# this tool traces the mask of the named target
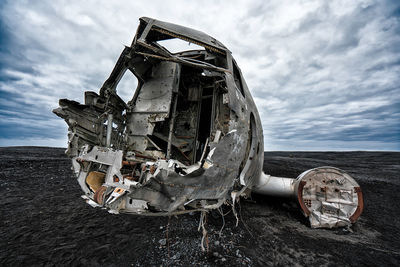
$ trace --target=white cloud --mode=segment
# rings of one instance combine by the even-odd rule
[[[40,114],[47,120],[52,117],[50,110],[56,107],[60,97],[83,101],[83,92],[87,90],[97,91],[110,73],[124,45],[130,45],[140,17],[147,16],[191,27],[206,32],[224,43],[233,53],[243,73],[259,109],[264,128],[266,149],[278,149],[304,147],[307,140],[318,140],[318,147],[330,150],[347,145],[355,149],[375,149],[377,143],[388,143],[380,147],[399,149],[398,136],[400,129],[398,120],[400,100],[400,52],[399,17],[392,14],[395,5],[391,2],[374,0],[366,1],[265,1],[259,0],[243,1],[182,1],[56,1],[45,0],[40,2],[22,1],[10,1],[2,5],[1,19],[11,35],[8,45],[13,49],[2,59],[4,63],[0,75],[8,79],[0,79],[0,91],[8,95],[0,101],[0,124],[20,125],[15,121],[32,120],[32,116],[40,120]],[[121,84],[119,88],[123,100],[129,100],[134,89]],[[58,140],[67,140],[62,136],[51,136]],[[12,115],[18,118],[5,118]]]

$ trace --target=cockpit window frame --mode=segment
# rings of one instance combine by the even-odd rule
[[[244,98],[245,96],[245,95],[243,83],[242,75],[240,70],[235,60],[232,57],[232,67],[233,73],[232,73],[234,81],[235,81],[235,85],[237,89],[241,93]]]

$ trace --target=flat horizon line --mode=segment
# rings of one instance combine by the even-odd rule
[[[268,150],[264,151],[264,153],[273,152],[299,152],[303,153],[308,152],[319,152],[323,153],[336,152],[400,152],[400,150],[362,150],[359,149],[355,150]],[[45,148],[64,149],[68,149],[65,147],[61,147],[43,146],[0,146],[0,150],[2,148]]]

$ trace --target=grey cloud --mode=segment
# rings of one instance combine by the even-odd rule
[[[392,12],[400,7],[397,3],[388,1],[353,1],[341,3],[337,1],[254,1],[234,1],[229,5],[222,1],[211,3],[207,1],[188,4],[184,1],[175,1],[171,4],[163,1],[147,2],[103,2],[100,6],[96,1],[82,2],[43,1],[31,3],[25,2],[7,2],[0,11],[1,19],[12,34],[7,45],[10,49],[2,59],[2,67],[0,71],[0,92],[8,96],[0,100],[0,124],[29,125],[36,119],[43,118],[48,122],[39,123],[39,127],[48,128],[57,125],[57,129],[48,136],[54,141],[65,142],[64,130],[49,111],[57,105],[58,98],[71,98],[81,102],[84,90],[97,91],[110,72],[124,45],[129,45],[138,24],[138,18],[144,15],[192,27],[210,34],[223,42],[233,52],[258,106],[264,127],[266,149],[343,149],[347,148],[364,149],[382,147],[386,149],[400,149],[396,137],[400,135],[398,119],[399,115],[400,30],[399,13]],[[131,93],[129,86],[121,86],[123,98],[128,100]],[[43,142],[37,135],[25,142]],[[29,107],[22,112],[24,105]]]

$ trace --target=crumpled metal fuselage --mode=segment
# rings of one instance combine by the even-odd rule
[[[228,49],[214,38],[196,30],[148,18],[141,18],[137,33],[131,46],[124,49],[110,75],[98,93],[85,91],[85,105],[65,99],[60,100],[60,108],[53,110],[69,124],[69,140],[67,154],[71,157],[75,174],[89,204],[105,208],[114,213],[122,212],[149,215],[171,215],[199,210],[204,211],[218,208],[225,203],[232,204],[234,213],[235,201],[252,190],[261,194],[296,198],[305,216],[309,218],[311,227],[323,227],[327,228],[348,226],[355,222],[362,212],[364,204],[361,189],[355,180],[342,170],[327,166],[305,171],[297,178],[276,177],[262,173],[264,147],[262,128],[258,112],[241,72]],[[127,104],[117,95],[117,87],[121,79],[128,72],[134,74],[138,81],[136,90],[132,90],[133,97]],[[179,40],[197,45],[201,49],[172,53],[161,44],[167,40]]]
[[[244,79],[229,50],[215,39],[201,32],[148,18],[142,18],[132,45],[123,50],[110,76],[103,85],[99,93],[85,91],[85,105],[65,99],[60,100],[60,107],[53,111],[65,120],[69,127],[69,139],[67,153],[72,159],[74,172],[89,204],[106,208],[111,212],[121,212],[158,215],[172,215],[197,210],[215,209],[227,202],[234,203],[235,198],[246,193],[257,181],[261,174],[263,159],[263,135],[259,115]],[[117,95],[117,85],[126,72],[132,72],[138,80],[137,90],[132,90],[133,97],[127,104]],[[178,39],[198,45],[204,49],[172,53],[160,44],[163,40]]]

